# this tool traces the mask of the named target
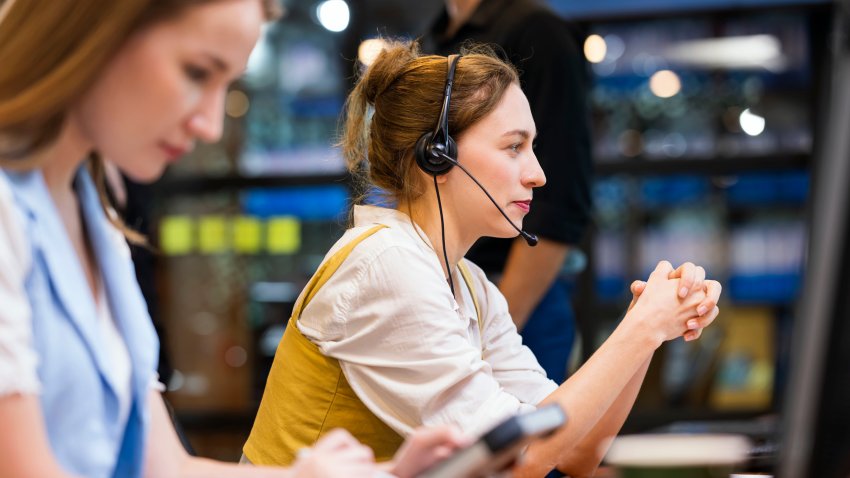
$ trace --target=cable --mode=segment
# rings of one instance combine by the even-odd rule
[[[444,219],[439,190],[436,176],[434,176],[434,185],[438,203],[438,207],[440,215],[442,248],[448,279],[452,294],[454,297],[455,292],[452,275],[452,271],[449,265],[446,249],[445,232]]]

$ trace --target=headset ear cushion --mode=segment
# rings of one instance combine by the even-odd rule
[[[431,148],[441,148],[442,145],[434,145],[432,141],[433,133],[431,132],[422,135],[416,143],[414,149],[414,157],[417,164],[423,171],[430,175],[435,176],[443,174],[452,168],[453,164],[442,157],[433,155],[430,152]],[[453,139],[449,136],[445,153],[453,158],[457,158],[457,148]]]

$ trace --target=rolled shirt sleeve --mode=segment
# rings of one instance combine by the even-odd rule
[[[16,393],[29,394],[39,393],[40,385],[37,374],[37,354],[34,348],[32,338],[31,309],[24,286],[31,259],[31,252],[22,228],[23,220],[14,204],[11,192],[4,177],[0,176],[0,305],[0,375],[0,397]]]
[[[522,344],[522,340],[510,315],[506,299],[494,284],[487,279],[485,273],[475,265],[470,266],[474,278],[484,296],[478,299],[487,306],[483,309],[484,321],[484,357],[491,365],[493,375],[504,391],[518,398],[524,403],[538,404],[558,387],[557,383],[547,378],[546,373],[530,349]]]

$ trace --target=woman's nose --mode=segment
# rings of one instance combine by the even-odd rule
[[[221,138],[223,130],[224,100],[226,92],[212,94],[202,100],[201,104],[188,120],[188,127],[190,134],[207,143],[213,143],[219,141]]]
[[[534,154],[532,153],[531,159],[523,176],[523,182],[527,187],[534,188],[543,186],[546,182],[545,174],[540,166],[539,162]]]

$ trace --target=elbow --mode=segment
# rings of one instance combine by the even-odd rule
[[[570,477],[575,478],[591,477],[595,475],[607,451],[610,440],[604,440],[604,443],[597,447],[576,447],[566,452],[559,461],[558,470]]]

